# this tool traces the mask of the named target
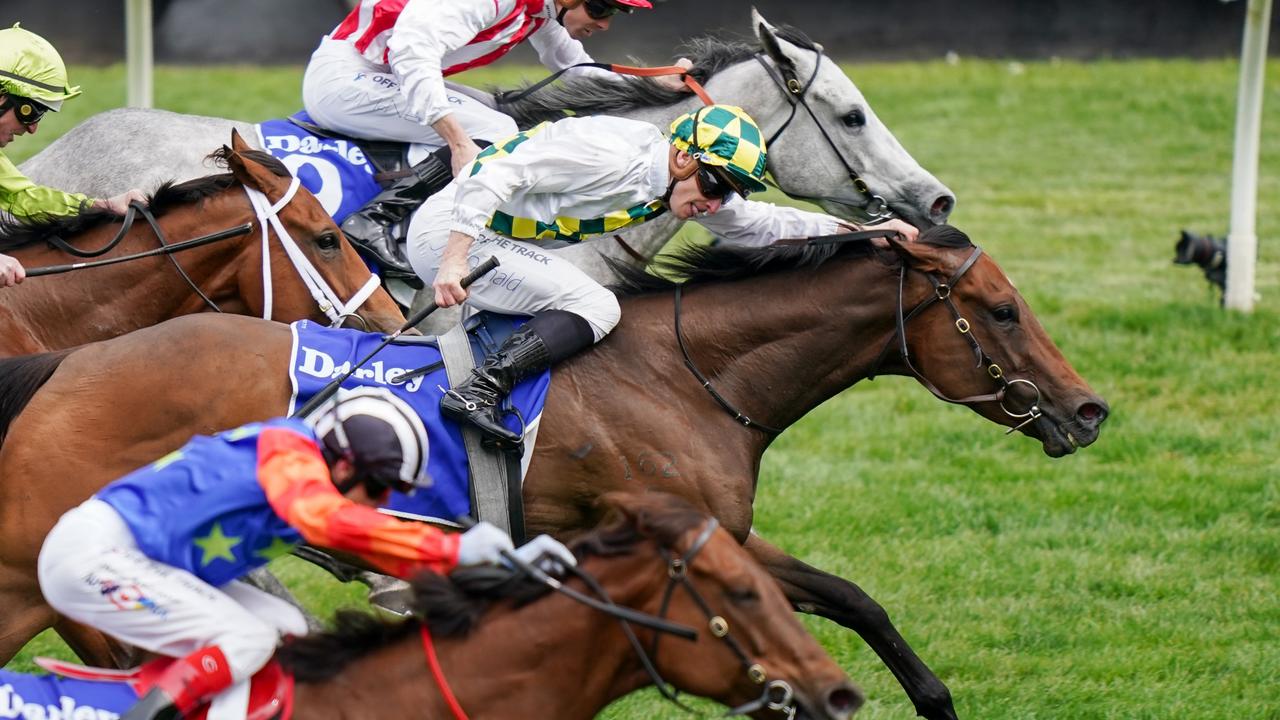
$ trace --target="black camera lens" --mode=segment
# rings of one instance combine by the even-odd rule
[[[1174,260],[1175,264],[1196,265],[1202,269],[1209,282],[1225,290],[1226,262],[1226,239],[1218,239],[1208,235],[1199,235],[1183,230],[1175,249],[1176,254]]]

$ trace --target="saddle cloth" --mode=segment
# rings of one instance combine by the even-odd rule
[[[318,136],[287,119],[274,119],[256,125],[261,145],[267,152],[281,161],[319,201],[339,225],[347,216],[363,207],[381,188],[375,177],[376,168],[364,149],[353,140]],[[304,110],[294,116],[309,123],[310,121]]]
[[[36,676],[0,670],[0,718],[42,718],[46,720],[114,720],[135,703],[173,662],[173,658],[161,657],[129,670],[111,670],[91,667],[49,658],[37,658],[35,663],[56,675]],[[246,720],[289,720],[292,710],[294,680],[273,659],[252,677]],[[188,716],[188,720],[204,720],[209,707],[205,703]]]
[[[434,338],[404,337],[376,354],[373,359],[344,382],[344,389],[364,386],[387,387],[417,411],[428,431],[427,470],[434,484],[409,496],[394,494],[384,509],[394,514],[453,526],[461,515],[473,515],[470,497],[470,471],[459,425],[439,414],[439,400],[449,385]],[[380,334],[322,327],[307,320],[292,324],[293,348],[289,371],[293,392],[288,410],[291,414],[332,380],[368,354],[384,339]],[[526,426],[525,467],[535,445],[537,427],[550,383],[549,369],[518,384],[508,399],[515,412],[505,418],[512,430],[520,431],[521,418]],[[473,354],[483,357],[485,346],[497,342],[482,332],[471,335]],[[431,367],[429,372],[405,380],[402,376],[415,369]]]

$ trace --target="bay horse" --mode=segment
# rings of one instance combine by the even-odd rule
[[[856,585],[795,560],[750,530],[761,457],[777,433],[855,382],[876,374],[910,375],[941,398],[968,406],[987,419],[1038,440],[1051,458],[1066,455],[1097,440],[1108,406],[1071,367],[997,264],[957,229],[939,225],[908,244],[891,239],[886,249],[864,242],[786,245],[749,249],[728,246],[692,251],[683,266],[690,279],[680,287],[651,276],[622,291],[622,322],[597,348],[556,367],[523,489],[527,530],[567,536],[598,523],[597,497],[611,490],[645,488],[677,494],[717,518],[778,581],[796,608],[828,618],[859,633],[889,667],[924,718],[955,718],[950,693],[914,652],[879,605]],[[10,610],[0,621],[0,661],[56,620],[36,587],[35,561],[42,539],[59,516],[108,482],[181,446],[191,437],[286,413],[293,389],[286,372],[293,342],[289,327],[245,317],[200,315],[184,317],[73,352],[0,361],[0,605]]]
[[[287,643],[277,656],[296,677],[295,718],[366,717],[373,710],[408,717],[458,718],[441,692],[441,676],[466,718],[501,720],[517,716],[589,720],[617,697],[658,682],[760,717],[849,718],[863,702],[861,693],[801,625],[776,584],[717,522],[671,495],[616,493],[606,500],[618,513],[617,520],[576,540],[572,547],[581,565],[564,583],[588,595],[593,592],[581,577],[587,575],[617,604],[697,629],[697,641],[658,638],[650,631],[635,627],[636,646],[631,645],[619,621],[504,569],[463,569],[446,576],[425,573],[415,580],[415,617],[424,618],[438,659],[439,676],[428,670],[420,621],[386,623],[360,611],[343,611],[330,633],[301,637]],[[637,648],[652,660],[656,673],[647,673]]]
[[[782,191],[793,198],[813,201],[833,216],[861,222],[879,196],[890,211],[920,228],[945,223],[955,204],[955,194],[910,155],[876,113],[864,95],[838,64],[824,55],[821,46],[793,28],[775,28],[752,9],[750,23],[756,38],[754,45],[705,37],[692,40],[687,54],[695,65],[691,72],[716,102],[740,106],[756,120],[768,138],[768,171]],[[205,148],[214,147],[234,128],[249,139],[259,137],[254,125],[245,121],[129,107],[100,113],[70,130],[20,166],[34,182],[104,197],[168,177],[190,177],[199,174]],[[513,117],[522,128],[570,114],[608,114],[649,122],[665,132],[673,119],[701,104],[690,93],[668,90],[649,79],[584,76],[570,78],[518,100],[503,92],[480,98]],[[608,239],[552,250],[572,261],[602,283],[615,279],[607,258],[630,263],[635,261],[623,247]],[[642,259],[652,259],[683,224],[668,214],[620,234]]]
[[[180,315],[212,310],[292,321],[307,318],[326,321],[342,314],[324,305],[341,307],[354,299],[367,328],[392,331],[405,321],[388,295],[381,288],[369,287],[370,271],[311,193],[290,183],[293,177],[278,160],[251,148],[233,131],[232,143],[210,156],[228,167],[231,172],[180,183],[164,182],[150,198],[149,210],[168,241],[177,241],[251,222],[252,228],[236,237],[178,253],[32,279],[0,292],[0,357],[61,349],[112,337]],[[51,237],[83,252],[105,248],[123,228],[109,211],[90,210],[81,214],[35,222],[0,222],[0,251],[15,256],[28,269],[77,260],[55,244]],[[102,258],[117,258],[158,247],[163,242],[147,222],[136,222]],[[273,216],[250,199],[256,194],[267,207],[290,196]],[[273,221],[287,232],[283,238]]]

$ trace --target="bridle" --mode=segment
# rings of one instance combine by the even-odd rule
[[[346,318],[355,316],[355,311],[381,286],[378,277],[371,273],[369,278],[361,288],[356,291],[350,299],[344,302],[305,254],[279,219],[279,213],[293,198],[300,186],[300,179],[295,176],[281,199],[274,204],[261,192],[246,185],[243,187],[253,207],[262,230],[262,272],[264,297],[263,318],[271,320],[273,299],[268,222],[272,228],[291,261],[319,308],[329,319],[332,327],[339,327]]]
[[[890,337],[872,365],[868,378],[873,379],[888,356],[896,348],[902,361],[922,385],[938,398],[948,403],[965,405],[984,402],[996,402],[1006,415],[1022,422],[1006,431],[1007,435],[1043,417],[1041,409],[1042,393],[1034,382],[1024,378],[1007,379],[1001,366],[985,352],[971,330],[971,324],[960,312],[951,297],[952,289],[976,263],[983,251],[976,244],[965,262],[948,278],[942,279],[931,273],[923,273],[933,287],[933,294],[925,298],[908,313],[904,311],[905,278],[909,263],[903,258],[899,272],[895,333]],[[905,330],[909,321],[937,302],[944,303],[953,318],[953,325],[969,344],[976,359],[976,367],[985,367],[987,374],[997,385],[997,392],[953,398],[943,393],[914,366],[907,344]],[[1036,397],[1026,412],[1016,412],[1007,405],[1007,395],[1010,388],[1020,384],[1029,387]],[[813,244],[834,244],[842,241],[835,237],[816,240]]]
[[[1041,407],[1042,393],[1033,381],[1021,378],[1007,379],[1002,368],[983,349],[971,330],[971,324],[960,312],[951,298],[951,290],[976,263],[983,251],[975,245],[968,258],[948,279],[942,280],[930,273],[923,273],[933,286],[934,294],[925,298],[907,314],[904,299],[905,279],[909,264],[905,258],[900,261],[895,332],[890,337],[872,365],[867,379],[874,379],[890,353],[896,348],[905,364],[922,385],[941,400],[955,404],[966,404],[995,401],[1009,417],[1022,422],[1006,431],[1007,435],[1043,417]],[[985,365],[987,373],[998,387],[996,392],[957,398],[950,397],[943,393],[914,366],[906,342],[905,328],[907,323],[936,302],[943,302],[954,318],[954,326],[968,342],[980,367]],[[682,329],[682,285],[677,285],[674,292],[674,332],[686,366],[702,386],[723,409],[744,426],[774,435],[780,434],[784,430],[751,419],[716,391],[707,377],[696,366],[684,340]],[[806,242],[810,245],[834,245],[899,235],[895,230],[876,229],[812,238]],[[1010,387],[1026,384],[1036,395],[1027,412],[1016,412],[1007,406],[1006,397]]]
[[[728,621],[722,615],[717,615],[687,576],[697,556],[709,541],[719,526],[719,521],[712,516],[682,555],[674,555],[666,548],[658,548],[667,568],[668,582],[664,590],[657,618],[665,619],[676,589],[683,588],[705,616],[708,630],[712,636],[722,640],[739,661],[744,673],[751,683],[762,687],[761,695],[756,699],[730,709],[724,716],[746,715],[763,709],[786,713],[788,718],[793,718],[797,710],[793,690],[785,680],[777,679],[769,681],[762,665],[753,661],[738,640],[731,635]],[[663,678],[656,665],[659,640],[667,633],[656,632],[647,652],[625,618],[619,617],[622,629],[649,678],[662,696],[686,712],[697,713],[679,700],[677,690]],[[580,579],[609,605],[613,604],[603,587],[593,578],[575,567],[567,570]]]
[[[868,220],[875,221],[887,220],[896,216],[881,195],[873,194],[865,180],[846,158],[807,102],[806,96],[820,69],[823,53],[820,48],[814,48],[814,69],[808,79],[802,83],[791,64],[769,63],[762,52],[753,56],[762,65],[791,107],[788,117],[766,140],[766,148],[772,150],[775,142],[795,119],[798,108],[803,107],[836,157],[844,167],[855,189],[864,196],[865,201],[861,208],[854,207],[846,200],[830,196],[807,196],[788,191],[773,183],[777,187],[792,198],[815,201],[824,200],[855,208],[864,214]]]
[[[717,519],[710,517],[683,555],[676,556],[664,547],[659,551],[667,566],[668,579],[658,615],[650,615],[614,603],[604,588],[592,577],[576,567],[568,567],[565,571],[581,580],[600,600],[590,597],[568,588],[533,565],[522,562],[511,553],[504,554],[508,561],[535,580],[618,619],[624,633],[647,674],[664,698],[689,713],[696,713],[678,699],[678,692],[662,676],[655,663],[659,639],[666,634],[672,634],[691,640],[696,639],[696,631],[684,625],[665,620],[676,588],[683,587],[706,617],[708,629],[712,636],[721,639],[738,658],[748,679],[754,684],[762,686],[761,697],[730,709],[724,716],[746,715],[764,709],[786,713],[789,720],[796,715],[794,691],[786,681],[779,679],[769,681],[763,666],[752,661],[741,644],[730,633],[728,621],[715,613],[688,577],[689,568],[720,525]],[[467,720],[465,713],[447,684],[435,655],[433,642],[423,622],[421,633],[429,667],[455,720]],[[655,630],[653,641],[647,651],[631,627],[632,622]]]
[[[295,197],[301,181],[294,176],[283,197],[273,204],[262,192],[242,184],[262,230],[262,272],[264,295],[263,319],[272,319],[273,296],[268,223],[274,230],[292,264],[299,274],[319,308],[336,328],[348,317],[360,318],[355,312],[379,287],[378,277],[372,274],[362,287],[354,293],[351,299],[344,302],[305,254],[279,219],[279,213]],[[246,223],[202,237],[170,245],[162,228],[150,210],[137,200],[130,203],[122,219],[121,228],[109,242],[94,250],[83,250],[54,235],[46,240],[60,250],[75,257],[86,258],[100,257],[115,248],[129,233],[138,215],[142,216],[151,227],[163,252],[147,251],[103,261],[45,268],[43,273],[37,268],[30,274],[37,275],[112,264],[162,254],[166,255],[187,284],[210,310],[220,313],[224,312],[189,276],[173,255],[179,251],[246,234],[252,231],[253,223]]]

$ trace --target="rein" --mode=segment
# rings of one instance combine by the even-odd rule
[[[571,65],[556,72],[528,87],[521,90],[503,93],[496,99],[501,103],[518,102],[553,82],[570,70],[587,67],[599,69],[622,75],[642,77],[653,77],[671,75],[681,75],[685,86],[706,105],[712,105],[714,102],[701,84],[689,74],[688,69],[678,66],[636,67],[609,63],[588,62]]]
[[[870,221],[889,220],[894,214],[883,197],[872,193],[868,185],[845,157],[807,102],[806,96],[819,71],[823,54],[820,49],[814,49],[814,69],[807,81],[802,84],[791,65],[771,65],[760,52],[753,56],[762,66],[791,106],[790,114],[780,127],[766,139],[766,147],[771,147],[795,118],[799,106],[804,108],[835,155],[844,167],[855,188],[867,199],[860,210]],[[848,206],[847,201],[829,196],[810,196],[791,193],[772,183],[792,198],[816,201],[826,200]]]

